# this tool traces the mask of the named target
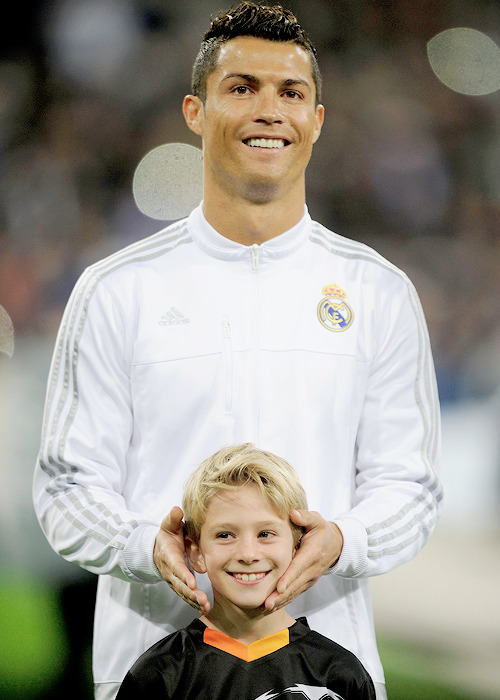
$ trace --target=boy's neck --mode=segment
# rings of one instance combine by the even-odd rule
[[[259,610],[223,609],[216,602],[208,614],[201,617],[201,621],[209,627],[225,634],[247,645],[271,635],[291,626],[296,620],[289,615],[284,608],[271,612]]]

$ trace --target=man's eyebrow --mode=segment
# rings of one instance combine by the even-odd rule
[[[232,79],[237,78],[245,82],[250,83],[254,85],[259,85],[261,81],[255,75],[233,72],[228,74],[223,77],[221,82]],[[302,85],[310,89],[310,85],[308,81],[302,78],[287,78],[280,83],[280,87],[286,88],[290,88]]]
[[[256,76],[235,72],[233,72],[228,74],[223,77],[221,82],[231,79],[236,78],[243,80],[243,81],[255,84],[259,84],[259,80]]]
[[[291,88],[295,86],[299,86],[302,85],[310,89],[310,85],[308,81],[304,79],[294,79],[290,78],[285,80],[281,83],[281,87],[286,87]]]

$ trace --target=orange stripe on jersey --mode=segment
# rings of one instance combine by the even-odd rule
[[[226,652],[247,662],[255,660],[267,655],[285,646],[289,643],[289,629],[287,628],[276,633],[254,642],[248,645],[218,631],[206,627],[203,638],[205,643]]]

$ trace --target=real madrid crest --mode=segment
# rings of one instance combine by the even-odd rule
[[[350,327],[354,319],[354,315],[352,310],[345,300],[347,295],[336,283],[327,285],[322,289],[323,299],[319,302],[317,310],[318,319],[325,328],[331,331],[336,332],[344,331]]]

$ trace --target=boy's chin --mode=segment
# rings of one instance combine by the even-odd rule
[[[242,605],[238,606],[241,610],[250,615],[260,616],[265,615],[270,613],[265,607],[265,601],[267,598],[262,601],[261,605]]]

